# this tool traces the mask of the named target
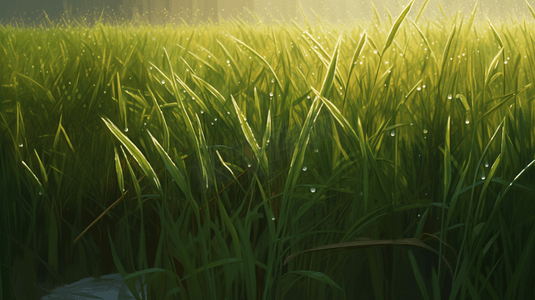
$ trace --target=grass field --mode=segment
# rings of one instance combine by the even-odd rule
[[[535,299],[533,248],[535,244],[535,171],[534,79],[535,75],[534,10],[525,3],[533,17],[499,23],[477,16],[477,3],[469,17],[457,14],[432,22],[411,1],[398,16],[368,23],[332,24],[306,19],[288,24],[246,24],[237,20],[217,25],[171,27],[47,24],[41,27],[0,26],[0,244],[1,263],[0,299],[33,299],[35,282],[46,280],[64,284],[85,277],[112,273],[146,275],[150,299],[441,299]],[[75,263],[79,278],[65,267]]]

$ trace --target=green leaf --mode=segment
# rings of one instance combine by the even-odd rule
[[[384,54],[388,48],[392,43],[397,32],[398,31],[401,24],[410,10],[414,2],[414,0],[412,0],[407,6],[401,13],[398,17],[396,21],[390,31],[386,42],[383,48],[382,55],[384,55]]]
[[[321,272],[313,271],[302,270],[298,271],[291,271],[287,273],[292,274],[296,274],[302,276],[308,277],[314,279],[332,286],[340,290],[342,290],[339,285],[334,282],[329,276]]]
[[[160,182],[157,176],[152,167],[149,163],[145,157],[133,142],[132,142],[123,134],[121,130],[116,127],[107,117],[100,116],[100,117],[113,135],[119,140],[133,157],[142,169],[148,179],[156,189],[161,196],[163,196],[163,193]]]

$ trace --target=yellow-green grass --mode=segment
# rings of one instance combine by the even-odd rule
[[[533,113],[535,62],[533,18],[499,23],[476,18],[477,5],[467,19],[460,14],[431,22],[411,1],[398,17],[377,23],[332,24],[307,20],[280,25],[246,24],[238,21],[192,27],[109,26],[99,22],[95,27],[50,25],[46,28],[0,27],[0,105],[1,295],[7,299],[16,296],[11,283],[18,273],[9,262],[16,257],[24,260],[30,281],[42,275],[57,282],[69,283],[65,265],[79,263],[86,277],[115,272],[148,275],[150,297],[157,299],[394,299],[409,298],[438,299],[444,293],[462,299],[527,299],[535,293],[532,254],[535,238],[533,213],[535,141]],[[437,262],[431,278],[426,278],[417,249],[427,250]]]

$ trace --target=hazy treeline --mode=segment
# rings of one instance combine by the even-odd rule
[[[271,22],[277,20],[282,22],[297,18],[301,19],[298,0],[45,0],[0,0],[2,9],[0,9],[0,23],[5,24],[14,20],[24,20],[25,25],[44,17],[44,11],[51,20],[70,19],[83,16],[92,21],[104,11],[104,20],[110,21],[127,19],[128,20],[136,19],[149,22],[152,24],[179,23],[197,24],[201,22],[216,23],[231,17],[239,17],[246,21],[256,21],[249,12],[253,12],[259,16],[263,22]],[[325,21],[335,23],[368,20],[374,17],[374,5],[381,18],[396,17],[409,0],[299,0],[308,18],[315,20],[314,11]],[[531,17],[524,0],[479,0],[478,17],[483,18],[487,16],[493,19],[507,20],[511,17],[521,17],[525,15]],[[470,14],[477,0],[430,0],[427,5],[424,16],[431,19],[442,18],[444,13],[448,15],[460,10],[465,14]],[[416,0],[414,7],[408,17],[414,16],[426,0]],[[534,7],[535,0],[528,0]]]

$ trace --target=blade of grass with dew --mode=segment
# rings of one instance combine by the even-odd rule
[[[47,100],[52,104],[56,104],[56,101],[50,91],[50,90],[45,89],[43,86],[33,79],[20,73],[15,73],[16,76],[24,78],[31,82],[38,87],[43,90],[47,97]]]
[[[120,158],[116,148],[114,144],[114,149],[113,147],[114,153],[115,167],[118,183],[121,195],[124,194],[125,191],[124,186],[124,180],[123,173],[120,161]]]
[[[364,206],[367,210],[368,188],[369,181],[368,166],[368,162],[370,163],[375,173],[380,177],[380,171],[374,157],[369,145],[365,138],[360,120],[358,117],[358,123],[359,129],[358,134],[355,132],[347,120],[343,116],[334,104],[320,95],[314,88],[313,90],[316,94],[318,98],[320,98],[329,110],[334,118],[335,118],[344,130],[352,139],[357,147],[359,147],[363,156],[364,170],[363,169],[364,185]],[[383,189],[383,193],[387,191],[386,187],[382,181],[379,182]]]
[[[400,14],[396,20],[389,33],[386,41],[382,51],[382,56],[384,55],[386,51],[392,43],[397,32],[398,31],[401,24],[410,10],[415,0],[412,0],[407,6]]]
[[[53,148],[56,149],[57,149],[59,141],[60,133],[63,133],[64,136],[66,141],[67,142],[69,147],[73,152],[74,153],[76,153],[64,128],[61,123],[62,123],[62,114],[61,113],[58,128],[56,132],[56,134],[54,138]]]
[[[226,102],[225,98],[221,94],[219,91],[207,82],[201,78],[195,75],[192,75],[192,79],[193,77],[199,84],[201,86],[209,92],[218,100],[220,105],[223,106]],[[212,106],[217,109],[216,104]]]
[[[48,184],[48,176],[46,172],[46,169],[39,156],[36,149],[34,147],[34,151],[36,158],[37,158],[41,174],[43,185],[44,186],[46,187]]]
[[[448,56],[453,40],[456,30],[456,25],[454,24],[451,30],[446,43],[444,47],[441,61],[441,65],[439,73],[439,77],[438,79],[437,86],[440,86],[440,84],[444,75],[445,69],[446,64],[448,60]]]
[[[493,70],[496,69],[499,61],[499,58],[502,53],[504,49],[502,48],[501,48],[494,58],[485,74],[485,86],[484,84],[485,90],[489,83],[490,75],[491,75]]]
[[[208,151],[208,147],[200,119],[197,113],[196,116],[198,128],[198,139],[200,148],[199,151],[200,155],[199,158],[203,172],[203,179],[206,184],[206,189],[208,189],[210,180],[215,180],[214,169],[210,166],[214,166],[211,162],[211,158]],[[210,211],[206,209],[207,213]]]
[[[484,150],[481,154],[481,156],[476,166],[476,170],[480,170],[481,165],[484,158],[492,143],[496,137],[499,131],[504,125],[505,119],[500,122],[500,123],[497,127],[494,133],[487,144]],[[457,261],[457,265],[455,269],[457,270],[461,261],[460,258],[463,254],[464,245],[468,237],[469,226],[465,226],[465,231],[459,252],[459,258]],[[469,206],[468,211],[471,211],[474,198],[475,188],[475,184],[477,180],[478,172],[475,172],[471,187],[471,192]],[[470,218],[470,214],[467,214],[465,224],[469,224]]]
[[[352,73],[358,59],[361,54],[367,38],[367,34],[364,30],[364,32],[360,38],[360,39],[353,55],[350,65],[350,70],[347,79],[347,83],[344,87],[345,92],[344,97],[342,101],[342,112],[343,110],[344,112],[347,95],[349,94],[349,81],[350,83]]]
[[[461,29],[465,32],[459,34],[462,39],[462,41],[461,46],[459,51],[464,51],[466,42],[467,41],[470,34],[470,29],[471,31],[473,23],[476,14],[479,1],[480,0],[477,0],[472,11],[470,15],[469,21],[467,23],[465,27],[467,29]]]
[[[258,59],[263,63],[263,66],[269,70],[274,77],[278,87],[280,91],[285,92],[283,88],[277,75],[269,63],[259,54],[252,48],[240,40],[236,38],[231,36],[232,39],[234,40],[240,45],[244,47],[248,50]]]
[[[260,100],[258,96],[256,87],[255,86],[253,90],[254,98],[253,96],[254,101],[254,105],[256,109],[256,113],[258,116],[258,120],[260,120],[259,124],[263,118],[262,117],[261,101]],[[271,104],[271,101],[270,102]],[[265,147],[265,144],[264,145]]]
[[[124,146],[133,157],[140,166],[147,177],[159,194],[163,196],[163,193],[160,182],[158,178],[152,167],[145,157],[137,147],[134,143],[133,143],[123,134],[121,130],[116,127],[107,117],[100,116],[106,126],[110,131]]]
[[[163,148],[166,153],[170,152],[169,151],[169,129],[166,121],[162,111],[160,107],[152,90],[148,84],[147,88],[153,101],[153,104],[155,108],[157,117],[160,123],[160,127],[163,131]]]
[[[246,121],[244,116],[235,100],[231,94],[231,99],[235,110],[239,120],[242,131],[255,156],[259,161],[261,165],[264,172],[269,172],[267,158],[265,155],[261,155],[261,150],[256,140],[248,122]],[[265,145],[262,146],[265,148]]]
[[[196,102],[203,110],[209,111],[204,104],[187,85],[174,73],[170,58],[164,46],[164,50],[170,68],[172,80],[168,80],[172,87],[177,101],[176,104],[183,117],[185,120],[185,124],[188,130],[189,136],[194,145],[195,151],[199,160],[206,188],[208,188],[209,177],[214,178],[213,176],[209,176],[205,161],[208,159],[206,147],[201,146],[206,143],[203,139],[202,125],[197,115],[197,119],[199,127],[198,133],[195,129],[180,95],[177,88],[175,80],[191,95],[195,95],[196,99],[200,100]],[[163,76],[167,78],[165,74],[153,64],[153,65]],[[206,197],[205,193],[202,194]]]
[[[427,38],[423,32],[421,30],[416,24],[416,22],[412,22],[413,25],[417,30],[426,45],[427,49],[431,52],[431,55],[435,63],[435,65],[438,69],[438,62],[433,50],[427,39]],[[427,2],[429,0],[425,1]]]
[[[320,111],[323,104],[316,98],[313,102],[303,126],[295,149],[292,158],[288,175],[288,179],[285,185],[283,200],[283,209],[287,205],[298,177],[300,173],[299,171],[303,162],[305,150],[308,143],[311,126],[313,122],[313,115],[315,120]],[[341,34],[334,49],[334,53],[326,76],[319,94],[322,96],[327,96],[330,94],[332,87],[339,55],[339,50],[342,37]],[[279,228],[283,228],[282,224]]]
[[[492,24],[490,20],[486,17],[487,20],[492,32],[500,47],[501,48],[503,48],[504,47],[502,38],[501,37]]]
[[[145,252],[145,245],[146,245],[144,221],[144,215],[142,207],[142,198],[141,189],[135,173],[126,154],[122,145],[120,145],[120,151],[121,149],[122,156],[125,160],[135,191],[137,199],[137,203],[140,213],[140,229],[139,231],[140,235],[140,239],[138,251],[138,255],[137,264],[139,269],[146,269],[148,265],[146,257],[143,253]]]
[[[484,180],[485,180],[485,182],[483,186],[479,195],[479,199],[478,204],[476,207],[476,214],[474,217],[474,223],[476,224],[480,223],[478,222],[482,217],[482,216],[485,204],[485,200],[484,199],[485,193],[489,185],[492,180],[497,169],[500,164],[501,158],[501,154],[499,154],[493,164],[489,172],[489,173]]]
[[[443,182],[444,186],[442,207],[441,212],[441,221],[440,240],[441,242],[439,246],[439,257],[442,257],[442,243],[444,234],[445,222],[444,224],[445,216],[445,209],[448,193],[451,183],[452,176],[451,163],[451,147],[450,136],[451,118],[449,115],[446,126],[445,140],[444,155],[444,177]],[[441,261],[439,261],[438,274],[440,274],[442,265]]]
[[[140,106],[144,109],[149,109],[150,107],[148,103],[144,98],[141,91],[139,90],[138,89],[139,96],[127,90],[124,92],[129,95],[140,104]]]
[[[38,188],[38,189],[44,193],[45,193],[44,188],[37,176],[35,174],[28,165],[27,165],[25,161],[22,161],[23,166],[24,166],[28,176],[34,181]]]
[[[164,162],[166,168],[169,172],[173,178],[175,182],[182,191],[186,197],[192,208],[197,218],[200,218],[199,212],[199,208],[197,203],[194,199],[189,186],[185,177],[171,159],[165,150],[147,129],[147,132],[157,151]]]
[[[127,124],[127,117],[126,102],[123,95],[122,90],[119,73],[116,73],[117,81],[117,88],[116,90],[119,109],[120,116],[124,124],[124,127],[126,131],[128,127]],[[115,90],[113,87],[111,89]]]
[[[199,100],[195,102],[204,111],[209,111],[209,110],[203,101],[200,101],[201,98],[192,90],[190,89],[188,85],[183,82],[173,71],[172,74],[174,80],[169,79],[163,72],[157,66],[152,63],[150,64],[161,74],[166,78],[166,81],[171,83],[175,92],[175,97],[176,97],[180,97],[178,93],[178,89],[174,81],[175,79],[187,93],[195,99]],[[177,98],[177,102],[179,99]]]
[[[241,72],[237,66],[239,65],[221,42],[217,39],[216,40],[217,44],[218,44],[224,53],[227,57],[230,62],[232,68],[234,72],[234,74],[238,74],[237,78],[242,78],[242,76]]]

